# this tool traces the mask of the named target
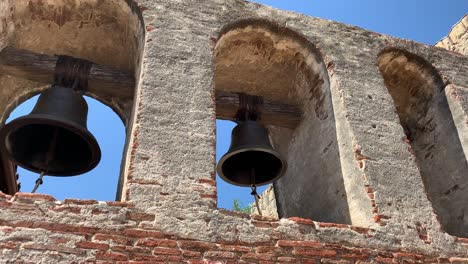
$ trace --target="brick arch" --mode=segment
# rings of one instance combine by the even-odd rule
[[[468,207],[466,203],[468,196],[468,165],[452,115],[444,92],[445,84],[438,72],[431,64],[421,57],[402,49],[392,48],[381,51],[378,57],[378,66],[388,90],[393,99],[398,115],[406,137],[405,141],[409,144],[409,150],[414,154],[428,197],[432,204],[443,228],[450,234],[458,236],[468,236]]]
[[[370,202],[365,192],[358,173],[354,168],[343,168],[342,163],[354,163],[340,154],[340,147],[337,142],[342,136],[337,131],[335,114],[332,100],[330,75],[326,66],[332,64],[315,45],[303,36],[295,31],[266,20],[256,19],[249,19],[236,22],[223,28],[214,51],[214,59],[215,69],[214,78],[216,90],[231,92],[242,92],[262,96],[267,99],[285,103],[298,105],[304,113],[301,123],[293,129],[276,126],[269,126],[270,136],[277,150],[287,159],[288,169],[285,175],[274,183],[274,187],[279,217],[300,217],[313,219],[318,221],[362,225],[371,225],[372,220]],[[346,145],[351,146],[349,141]]]
[[[5,1],[0,4],[0,10],[5,10],[0,16],[0,49],[11,47],[51,55],[67,55],[84,59],[128,73],[139,79],[141,59],[144,46],[145,28],[141,12],[134,0],[117,0],[103,1],[81,0],[76,1],[60,0],[44,0],[42,1]],[[49,88],[50,84],[40,83],[10,76],[0,76],[0,85],[5,88],[0,89],[0,124],[4,123],[14,108],[35,95]],[[121,119],[126,127],[127,135],[131,134],[133,116],[134,96],[123,98],[117,91],[113,94],[101,92],[97,89],[93,92],[86,91],[86,95],[91,97],[110,107]],[[119,185],[123,185],[127,162],[124,154]],[[124,153],[127,153],[128,145],[131,139],[128,135]],[[135,96],[138,87],[134,87]]]

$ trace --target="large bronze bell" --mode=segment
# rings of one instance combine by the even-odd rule
[[[227,153],[218,161],[217,170],[219,176],[229,183],[240,186],[258,186],[267,184],[272,182],[284,175],[287,166],[285,161],[278,152],[274,150],[268,137],[268,132],[264,126],[255,121],[245,121],[239,123],[232,131],[231,145]]]
[[[82,174],[91,170],[97,166],[101,157],[101,152],[97,141],[87,128],[87,120],[88,106],[83,97],[72,89],[58,86],[54,86],[41,94],[32,112],[28,115],[17,118],[6,125],[0,132],[0,146],[2,153],[7,155],[15,162],[26,169],[38,173],[42,172],[51,176],[72,176]]]

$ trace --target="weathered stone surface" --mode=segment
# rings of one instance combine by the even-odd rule
[[[435,46],[444,48],[448,50],[460,53],[468,56],[468,15],[465,15],[458,23],[453,26],[447,37],[444,38],[438,42]]]
[[[64,203],[31,197],[12,198],[1,196],[0,233],[1,259],[16,262],[53,263],[57,262],[112,261],[182,262],[203,263],[203,258],[259,263],[263,261],[344,263],[349,262],[439,262],[462,261],[467,258],[467,242],[443,231],[427,194],[416,159],[407,144],[396,106],[378,66],[378,57],[387,47],[397,48],[421,57],[436,69],[446,88],[448,107],[455,113],[453,121],[461,142],[466,142],[468,60],[466,56],[446,50],[370,32],[354,27],[284,11],[240,0],[183,1],[153,0],[128,1],[60,0],[34,1],[26,8],[25,1],[0,1],[1,18],[0,47],[11,45],[51,53],[63,52],[134,71],[137,81],[133,102],[122,103],[117,99],[96,97],[125,116],[128,133],[126,153],[122,167],[122,202]],[[316,98],[307,93],[308,83],[292,87],[306,110],[303,122],[295,131],[272,131],[280,150],[288,155],[292,172],[287,179],[294,185],[296,175],[301,174],[301,192],[323,192],[323,199],[345,210],[337,218],[333,208],[322,212],[323,219],[339,219],[333,223],[324,223],[289,215],[279,220],[265,219],[217,209],[214,179],[215,157],[215,108],[214,93],[218,77],[228,84],[235,76],[217,76],[215,49],[222,30],[244,19],[269,21],[296,33],[286,37],[303,36],[298,42],[313,45],[322,58],[309,64],[312,75],[323,74],[322,97]],[[40,85],[3,76],[0,80],[0,109],[4,120],[13,107],[44,88]],[[306,212],[308,207],[320,212],[315,200],[308,199],[299,209]],[[39,4],[61,6],[52,18]],[[341,199],[338,204],[332,198],[339,182]],[[308,167],[330,174],[316,174],[310,181]],[[145,238],[166,241],[145,246],[142,242]],[[312,182],[329,176],[333,178],[321,181],[319,191]],[[87,34],[96,42],[87,48],[83,47],[89,40]],[[331,143],[327,157],[319,154]],[[40,49],[40,43],[50,43],[49,49]],[[63,32],[68,32],[54,42],[50,35],[59,36]],[[265,60],[251,55],[257,63]],[[286,89],[278,92],[283,95],[292,91]],[[80,20],[86,30],[80,31]],[[273,91],[266,91],[273,96],[279,96]],[[289,100],[285,95],[277,99]],[[342,221],[347,214],[350,221]],[[241,88],[254,90],[254,86]]]

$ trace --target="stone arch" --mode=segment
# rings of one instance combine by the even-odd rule
[[[105,1],[83,0],[41,0],[19,1],[8,0],[0,3],[0,10],[5,11],[0,14],[0,49],[7,47],[12,47],[50,55],[67,55],[88,60],[98,64],[105,65],[121,71],[129,73],[134,76],[138,83],[145,34],[144,25],[141,13],[136,3],[131,0],[115,0]],[[48,88],[49,84],[39,83],[10,76],[0,75],[0,83],[3,88],[0,91],[0,123],[4,123],[13,109],[26,100]],[[97,91],[94,93],[86,92],[86,94],[108,106],[119,115],[126,127],[127,133],[127,142],[124,152],[126,154],[132,124],[133,98],[123,98],[117,94],[101,93]],[[126,158],[124,153],[120,181],[122,186]]]
[[[468,184],[468,164],[452,116],[444,91],[445,83],[434,67],[424,59],[407,51],[395,48],[390,48],[381,52],[378,57],[378,66],[389,92],[392,97],[411,152],[414,154],[429,200],[431,201],[442,227],[450,234],[464,237],[468,236],[468,194],[467,190]]]
[[[277,150],[287,159],[288,169],[285,176],[275,182],[274,187],[279,217],[302,217],[319,221],[363,225],[370,225],[372,217],[370,203],[360,179],[358,172],[344,168],[337,139],[336,121],[330,88],[331,82],[325,61],[321,51],[303,36],[294,31],[265,20],[250,19],[233,23],[222,30],[214,51],[215,69],[215,88],[220,91],[245,93],[262,96],[267,99],[300,106],[304,113],[301,123],[294,129],[273,126],[269,126],[270,136]]]

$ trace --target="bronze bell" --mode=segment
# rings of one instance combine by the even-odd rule
[[[229,150],[218,162],[217,169],[219,176],[229,183],[239,186],[258,186],[267,184],[272,182],[284,175],[287,166],[286,162],[272,146],[268,136],[268,132],[264,126],[255,121],[245,121],[240,123],[232,130],[231,144]]]
[[[85,173],[96,167],[101,157],[101,152],[97,141],[87,128],[87,120],[88,106],[83,97],[72,89],[58,86],[54,86],[41,94],[32,112],[28,115],[17,118],[4,126],[0,133],[0,150],[20,166],[37,173],[43,172],[51,176],[72,176]]]

